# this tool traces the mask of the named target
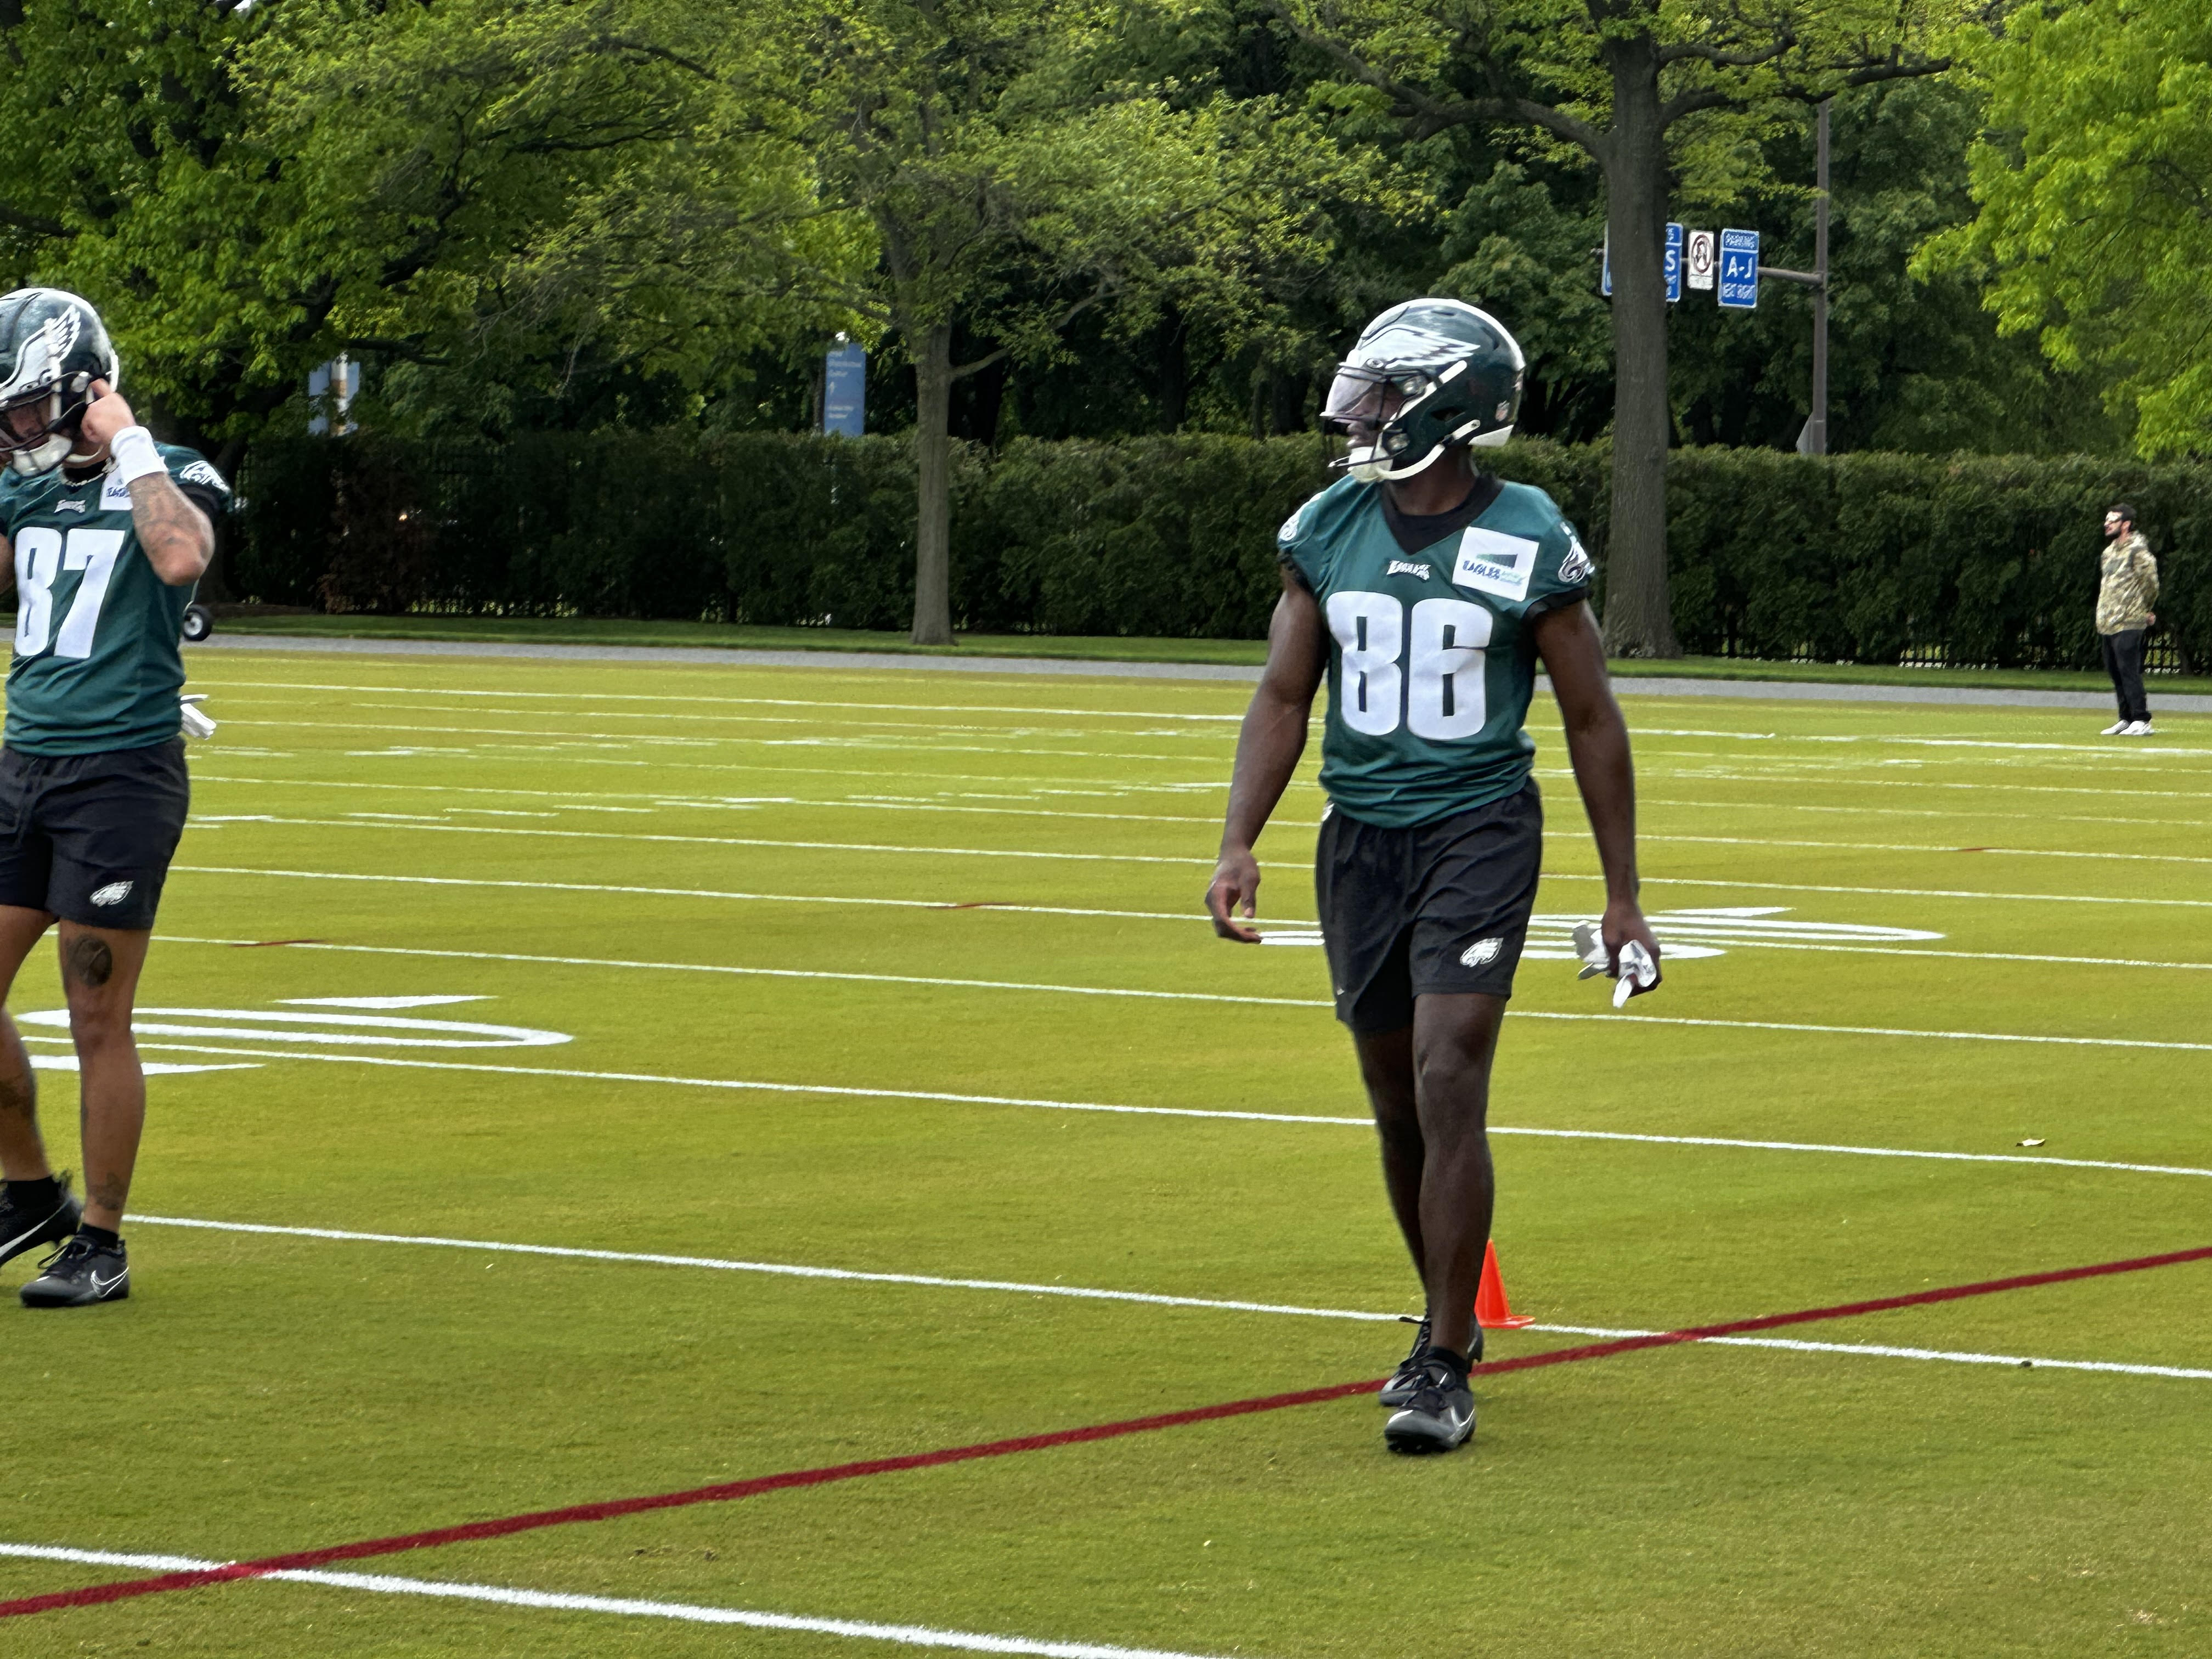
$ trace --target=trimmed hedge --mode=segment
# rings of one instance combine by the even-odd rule
[[[503,446],[443,446],[371,437],[270,441],[247,458],[227,580],[240,598],[349,611],[646,617],[902,629],[911,613],[914,466],[904,440],[669,433],[531,434]],[[2092,621],[2102,510],[2117,498],[2134,501],[2162,563],[2161,632],[2189,661],[2212,662],[2212,466],[2021,458],[1852,455],[1817,460],[1767,451],[1682,449],[1671,457],[1668,490],[1674,613],[1684,647],[1701,654],[2088,667],[2098,660]],[[1062,444],[1019,441],[997,454],[956,445],[953,487],[954,617],[969,631],[1259,638],[1278,590],[1272,539],[1280,520],[1330,477],[1315,440],[1188,436]],[[1577,523],[1603,572],[1608,453],[1527,441],[1485,459],[1510,477],[1547,489]]]

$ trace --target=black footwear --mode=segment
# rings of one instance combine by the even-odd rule
[[[1419,1383],[1421,1365],[1431,1346],[1431,1322],[1425,1315],[1417,1322],[1401,1316],[1401,1322],[1417,1322],[1417,1334],[1411,1350],[1377,1395],[1377,1404],[1395,1409],[1408,1405]],[[1471,1363],[1480,1364],[1483,1353],[1483,1332],[1478,1325],[1472,1329]]]
[[[41,1263],[41,1274],[23,1286],[19,1295],[27,1307],[75,1307],[125,1299],[129,1296],[129,1267],[120,1239],[113,1246],[97,1243],[80,1233],[70,1237]]]
[[[1401,1316],[1401,1322],[1417,1323],[1417,1332],[1411,1349],[1377,1395],[1378,1404],[1394,1410],[1405,1407],[1410,1401],[1419,1383],[1422,1363],[1430,1348],[1431,1322],[1425,1315],[1417,1321]]]
[[[1433,1357],[1422,1362],[1414,1390],[1407,1406],[1391,1417],[1383,1431],[1387,1446],[1393,1451],[1407,1454],[1442,1453],[1458,1448],[1472,1436],[1475,1422],[1474,1403],[1467,1376],[1447,1360]]]
[[[0,1187],[0,1263],[40,1246],[64,1240],[76,1231],[81,1218],[81,1205],[67,1193],[68,1176],[55,1177],[59,1196],[56,1203],[33,1207],[23,1205],[13,1191],[23,1183],[10,1183]]]

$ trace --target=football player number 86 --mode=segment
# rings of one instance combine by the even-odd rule
[[[82,659],[90,656],[101,607],[114,565],[126,538],[125,531],[74,527],[64,540],[60,531],[37,526],[19,532],[15,544],[18,599],[15,653],[27,658],[45,651],[51,637],[57,657]],[[53,585],[63,570],[83,572],[73,600],[57,635],[53,631]]]
[[[1481,605],[1455,599],[1424,599],[1412,606],[1410,627],[1401,602],[1389,594],[1357,591],[1334,592],[1326,602],[1326,617],[1341,653],[1340,716],[1350,729],[1370,736],[1388,735],[1402,722],[1414,736],[1435,742],[1474,737],[1486,723],[1485,650],[1492,639],[1492,615]]]

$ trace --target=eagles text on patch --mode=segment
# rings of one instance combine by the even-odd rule
[[[1455,585],[1490,593],[1516,604],[1526,599],[1540,545],[1538,542],[1470,526],[1463,533],[1452,580]]]
[[[1431,566],[1425,562],[1416,562],[1393,559],[1389,562],[1386,575],[1409,574],[1424,580],[1429,580],[1431,573]]]

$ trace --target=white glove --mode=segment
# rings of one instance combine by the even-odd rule
[[[204,700],[204,693],[180,697],[180,713],[182,729],[188,737],[203,739],[211,737],[217,729],[217,723],[197,706]]]
[[[1619,952],[1616,967],[1609,965],[1602,936],[1597,924],[1585,922],[1576,925],[1572,935],[1575,947],[1584,964],[1577,974],[1578,980],[1607,974],[1616,978],[1613,1006],[1620,1008],[1639,990],[1646,990],[1657,982],[1659,969],[1648,951],[1636,940],[1626,941]]]

